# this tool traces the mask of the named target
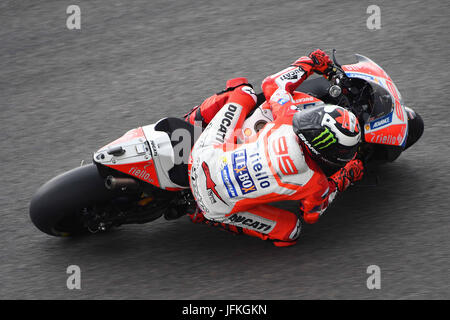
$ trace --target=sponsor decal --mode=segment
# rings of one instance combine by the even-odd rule
[[[247,166],[247,157],[246,150],[244,149],[233,152],[231,157],[232,159],[232,165],[235,178],[241,190],[243,195],[253,192],[257,190],[253,180],[250,175]]]
[[[404,120],[404,116],[403,109],[399,101],[400,100],[395,100],[395,109],[397,117],[403,122]]]
[[[283,80],[295,80],[299,79],[299,74],[303,74],[303,70],[299,68],[296,68],[296,69],[289,72],[279,77],[281,78],[278,79]]]
[[[325,129],[320,135],[316,137],[312,140],[313,146],[319,149],[324,149],[326,148],[337,141],[335,138],[333,133],[326,127],[325,128]]]
[[[244,86],[243,88],[242,86],[242,91],[248,94],[252,97],[255,102],[257,101],[256,95],[254,90],[252,90],[254,89],[248,86]]]
[[[386,81],[386,86],[394,98],[394,103],[396,114],[399,120],[403,122],[404,120],[404,114],[403,109],[400,102],[401,98],[399,93],[397,89],[394,84],[390,81]]]
[[[252,133],[252,129],[248,128],[247,127],[244,131],[244,135],[247,137],[251,136],[253,132]]]
[[[229,126],[231,125],[235,115],[236,109],[237,111],[237,106],[233,104],[229,104],[227,108],[227,110],[224,114],[224,116],[220,121],[219,128],[216,135],[216,141],[221,142],[219,143],[224,143],[225,136],[227,132]]]
[[[346,68],[349,70],[357,71],[361,68],[357,65],[346,65]]]
[[[210,200],[211,204],[215,204],[217,202],[214,197],[213,191],[210,189],[208,189],[207,192],[208,192],[208,196]]]
[[[221,170],[221,175],[223,183],[225,187],[226,188],[230,198],[234,198],[238,195],[236,190],[231,180],[229,170],[228,163],[227,165],[226,162]]]
[[[209,190],[208,193],[209,196],[214,198],[214,195],[225,204],[227,205],[227,204],[222,198],[219,194],[216,189],[216,185],[212,179],[209,167],[207,163],[203,161],[201,165],[206,178],[206,189]],[[212,202],[215,203],[215,202],[216,201]]]
[[[255,177],[257,182],[261,188],[266,188],[270,187],[269,176],[265,170],[265,168],[262,164],[262,159],[259,153],[255,152],[249,156],[250,163],[251,167],[255,173],[254,176]]]
[[[350,78],[358,78],[371,81],[375,81],[375,78],[373,76],[366,74],[362,73],[346,72],[346,75]],[[354,66],[345,66],[349,69],[353,67]]]
[[[390,114],[380,119],[370,122],[370,129],[373,130],[379,128],[388,124],[392,122],[392,113],[390,113]]]
[[[155,143],[154,140],[150,140],[150,144],[152,152],[153,157],[154,156],[158,156],[157,148]]]
[[[288,149],[287,145],[286,138],[284,135],[277,140],[273,142],[273,149],[277,157],[278,163],[280,170],[284,175],[288,175],[297,174],[298,172],[293,161],[288,154]]]
[[[276,102],[281,105],[282,105],[286,104],[289,100],[288,98],[281,98]]]
[[[276,222],[248,213],[244,214],[235,213],[231,216],[224,222],[227,223],[245,228],[250,229],[256,230],[261,232],[268,233],[274,229]]]
[[[320,153],[313,147],[311,145],[303,134],[299,133],[298,135],[303,142],[314,154],[319,155]]]
[[[151,178],[151,174],[146,171],[143,169],[139,169],[135,167],[131,167],[128,173],[140,179],[145,180],[151,182],[153,182],[153,179]]]
[[[402,140],[402,136],[400,135],[396,136],[389,134],[378,134],[371,133],[371,138],[370,142],[372,143],[383,144],[394,145],[398,145],[400,144]]]
[[[321,103],[306,103],[308,104],[303,104],[293,105],[289,108],[291,108],[291,110],[295,110],[298,111],[307,109],[309,107],[314,106],[319,104]]]
[[[278,101],[286,99],[287,101],[291,100],[291,95],[287,93],[287,92],[280,89],[277,89],[272,95],[270,99],[270,101],[273,101],[278,103]]]
[[[294,102],[297,104],[303,103],[307,102],[314,101],[314,98],[312,97],[302,97],[304,98],[296,99]]]

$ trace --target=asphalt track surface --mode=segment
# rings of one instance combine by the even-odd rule
[[[146,1],[142,0],[94,1],[6,1],[0,2],[0,148],[1,170],[0,203],[0,299],[308,299],[450,299],[449,138],[448,112],[449,104],[448,66],[450,5],[444,1],[261,1]],[[213,93],[221,90],[229,77],[246,76],[258,87],[265,76],[279,71],[298,57],[318,47],[328,49],[335,47],[342,62],[352,62],[354,52],[368,56],[385,68],[396,83],[406,102],[422,115],[426,128],[423,138],[395,162],[383,168],[379,174],[381,182],[377,187],[354,188],[338,199],[317,224],[305,227],[300,242],[292,248],[277,248],[258,239],[233,235],[205,226],[191,224],[187,218],[169,222],[162,219],[146,225],[125,226],[110,233],[76,239],[53,238],[40,232],[29,221],[28,207],[32,194],[45,181],[90,159],[95,150],[132,128],[150,123],[164,116],[178,116]],[[66,7],[75,3],[81,7],[81,31],[66,29]],[[66,289],[66,268],[70,265],[81,266],[82,290]],[[381,7],[381,30],[369,30],[366,26],[367,8],[372,3]],[[381,290],[367,290],[368,265],[378,265],[381,269]],[[295,203],[283,206],[295,210]]]

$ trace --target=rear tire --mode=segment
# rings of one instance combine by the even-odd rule
[[[36,227],[43,232],[55,236],[73,236],[86,233],[87,229],[83,224],[81,215],[81,211],[96,204],[106,203],[112,199],[112,192],[106,189],[103,178],[99,174],[96,166],[92,164],[73,169],[52,179],[40,187],[34,195],[30,204],[30,216],[31,220]]]

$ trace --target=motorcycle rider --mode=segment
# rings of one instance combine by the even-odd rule
[[[219,226],[235,233],[243,233],[271,241],[278,246],[287,246],[295,244],[301,229],[301,218],[307,223],[315,223],[335,197],[338,192],[342,192],[353,182],[360,180],[363,174],[362,162],[354,159],[361,136],[361,129],[355,115],[341,107],[326,105],[294,113],[292,93],[313,72],[325,75],[331,70],[331,59],[321,50],[317,50],[297,60],[289,67],[265,79],[262,84],[263,93],[273,109],[274,121],[266,125],[253,140],[236,145],[236,136],[249,112],[256,106],[257,98],[252,87],[244,77],[228,80],[226,90],[207,99],[199,106],[193,109],[185,118],[190,122],[201,121],[205,129],[193,147],[189,164],[191,189],[200,209],[189,217],[195,222],[204,222]],[[266,204],[285,200],[300,200],[301,215]],[[322,165],[333,165],[340,169],[329,178],[323,172]]]

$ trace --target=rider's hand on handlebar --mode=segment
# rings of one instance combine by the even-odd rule
[[[345,191],[351,184],[358,181],[362,179],[364,172],[364,166],[362,161],[358,159],[355,159],[350,161],[341,169],[332,175],[329,179],[333,180],[336,185],[337,191],[341,192]]]
[[[313,62],[312,70],[316,73],[325,75],[329,73],[332,69],[333,65],[333,63],[327,54],[323,51],[319,49],[317,49],[309,54],[308,56]]]

